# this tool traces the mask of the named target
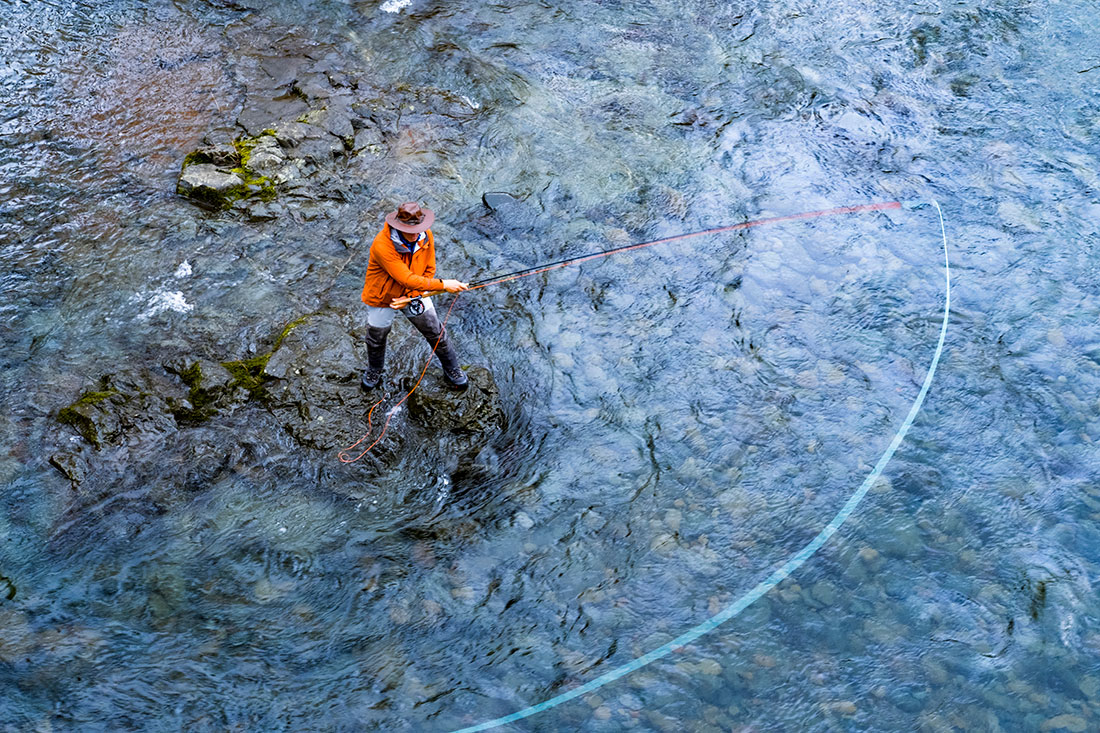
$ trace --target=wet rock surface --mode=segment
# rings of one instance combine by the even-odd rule
[[[301,449],[330,452],[346,446],[367,430],[367,414],[378,400],[385,402],[375,418],[375,432],[380,431],[383,415],[403,394],[387,401],[382,393],[365,395],[358,384],[364,361],[363,347],[349,327],[351,320],[347,312],[329,309],[295,318],[282,329],[270,350],[245,359],[220,362],[206,357],[179,356],[166,359],[160,367],[131,368],[104,375],[56,416],[79,437],[81,445],[56,452],[50,458],[51,465],[89,496],[102,496],[118,477],[110,471],[98,472],[98,465],[125,466],[131,483],[155,473],[159,485],[175,489],[152,492],[156,503],[170,502],[182,492],[203,489],[244,457],[253,435],[228,430],[226,421],[245,408],[244,421],[266,414]],[[409,411],[418,429],[416,433],[394,426],[379,451],[393,451],[416,440],[446,455],[445,462],[455,472],[467,471],[479,452],[504,431],[506,418],[491,372],[479,366],[469,367],[470,389],[460,393],[447,388],[434,361],[431,370],[409,400]],[[412,390],[413,379],[405,379],[400,386]],[[402,426],[409,417],[396,416]]]
[[[272,355],[263,370],[267,404],[276,418],[301,445],[322,450],[330,450],[349,444],[361,431],[361,420],[370,404],[360,390],[358,382],[364,359],[356,350],[356,344],[343,322],[332,314],[321,314],[306,318],[289,333]]]
[[[219,208],[226,206],[234,200],[247,193],[244,179],[234,171],[225,169],[209,163],[198,163],[184,167],[178,180],[177,192],[191,199],[198,203]]]
[[[254,222],[275,218],[285,211],[272,209],[269,203],[278,198],[288,197],[302,203],[346,199],[346,185],[356,185],[345,176],[349,158],[361,154],[376,158],[386,151],[386,142],[379,121],[387,116],[378,106],[379,90],[370,89],[345,74],[328,68],[326,63],[313,64],[316,70],[307,70],[300,59],[287,59],[283,64],[271,59],[264,68],[276,78],[292,78],[278,97],[252,99],[235,120],[243,134],[212,133],[206,137],[208,144],[189,153],[183,161],[176,191],[202,207],[220,210],[230,209]]]
[[[505,419],[500,403],[499,392],[490,372],[483,367],[476,366],[465,369],[469,381],[467,391],[458,392],[448,387],[441,378],[426,379],[409,398],[410,415],[421,425],[432,430],[445,431],[461,436],[490,434],[501,429]]]

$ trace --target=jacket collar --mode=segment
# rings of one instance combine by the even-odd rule
[[[408,254],[413,253],[418,250],[427,238],[426,232],[422,232],[417,235],[417,239],[411,244],[404,240],[398,230],[389,226],[390,234],[390,238],[397,252],[404,254]]]

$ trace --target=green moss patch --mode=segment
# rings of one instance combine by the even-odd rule
[[[270,378],[264,372],[266,366],[271,357],[279,348],[292,330],[310,318],[312,314],[308,314],[299,317],[287,323],[276,338],[272,349],[268,352],[242,360],[229,361],[221,363],[235,379],[230,388],[242,387],[246,389],[252,397],[262,401],[267,399],[265,384]]]
[[[221,390],[207,389],[203,387],[204,377],[200,362],[196,362],[188,368],[177,373],[180,378],[189,389],[188,400],[189,406],[169,402],[174,416],[180,425],[196,425],[209,419],[216,411],[215,404]]]
[[[248,164],[252,154],[252,150],[256,147],[259,138],[240,138],[233,143],[240,157],[240,165],[230,170],[244,180],[242,195],[238,195],[232,200],[255,196],[266,202],[274,199],[277,194],[274,184],[269,177],[257,173],[249,168]]]
[[[210,156],[205,152],[200,150],[189,153],[185,156],[182,167],[186,168],[191,165],[200,164],[205,164],[211,162]]]
[[[263,372],[265,366],[272,353],[268,353],[244,360],[228,361],[222,363],[234,378],[233,387],[244,387],[253,398],[263,400],[267,396],[264,387],[265,378]]]
[[[74,427],[81,436],[89,443],[97,448],[101,445],[97,428],[92,417],[88,414],[94,406],[119,393],[117,390],[109,389],[104,380],[99,390],[85,392],[73,403],[59,411],[57,417],[59,422]]]

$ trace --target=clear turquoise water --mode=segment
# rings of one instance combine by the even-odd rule
[[[118,1],[69,7],[19,1],[0,7],[0,259],[0,336],[3,340],[0,571],[18,591],[0,606],[0,726],[13,730],[450,730],[534,704],[651,649],[728,604],[804,544],[832,516],[884,449],[918,389],[937,334],[943,288],[937,224],[927,211],[817,220],[667,246],[480,292],[460,305],[452,328],[465,358],[494,370],[512,423],[473,479],[428,444],[406,441],[383,474],[296,446],[261,408],[245,408],[197,430],[227,456],[226,469],[183,486],[178,445],[149,442],[124,466],[105,460],[78,492],[47,461],[74,438],[52,416],[102,373],[176,349],[241,357],[298,313],[356,302],[363,262],[353,254],[394,200],[418,196],[440,212],[441,270],[471,279],[608,246],[749,219],[874,200],[936,197],[945,208],[955,279],[952,326],[935,386],[906,443],[843,532],[792,578],[714,635],[597,693],[514,725],[513,730],[1094,730],[1100,720],[1096,447],[1100,434],[1100,282],[1097,254],[1100,32],[1088,3],[759,5],[713,3],[413,4],[392,14],[371,3],[254,3],[254,13],[208,4]],[[204,214],[171,194],[182,155],[278,85],[263,63],[306,56],[370,77],[403,111],[384,161],[349,165],[353,200],[307,211],[309,219],[254,225]],[[512,190],[538,212],[530,228],[502,230],[483,217],[480,194]],[[411,371],[425,353],[405,328],[391,368]],[[416,108],[418,95],[469,110],[441,119]],[[158,294],[179,294],[192,310],[154,312]]]

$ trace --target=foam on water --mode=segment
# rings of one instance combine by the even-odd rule
[[[148,319],[165,312],[189,313],[194,306],[187,301],[181,291],[170,291],[166,289],[159,289],[147,297],[145,310],[140,315],[140,319]]]
[[[397,13],[411,5],[412,0],[388,0],[379,7],[383,12],[392,13]]]

